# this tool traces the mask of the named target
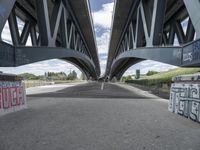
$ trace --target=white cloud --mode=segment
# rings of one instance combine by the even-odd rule
[[[64,73],[69,74],[70,71],[75,70],[77,73],[79,78],[81,74],[81,73],[79,69],[73,65],[67,62],[61,60],[53,59],[51,60],[43,61],[35,63],[34,63],[27,65],[16,67],[0,67],[0,70],[4,72],[5,73],[19,74],[24,73],[32,73],[38,75],[44,75],[45,72],[66,72]]]
[[[106,66],[107,57],[108,53],[108,47],[110,36],[110,30],[106,30],[106,32],[105,32],[100,36],[96,38],[97,40],[98,51],[100,56],[99,58],[100,59],[101,73],[104,74]],[[104,56],[102,56],[100,55],[104,54]]]
[[[11,34],[10,31],[8,23],[8,21],[7,21],[2,31],[1,37],[3,41],[7,43],[12,44]]]
[[[125,75],[131,75],[135,74],[137,68],[138,69],[139,69],[141,74],[145,74],[149,71],[151,70],[160,72],[167,71],[170,69],[178,68],[175,66],[171,65],[163,63],[162,63],[155,61],[149,60],[145,60],[147,61],[144,61],[134,65],[127,70],[124,74]]]
[[[92,13],[93,16],[94,26],[99,26],[103,28],[108,28],[110,29],[112,17],[112,14],[114,2],[110,3],[107,3],[102,5],[102,9],[98,11]]]
[[[97,33],[101,33],[99,34],[101,35],[95,34],[99,36],[96,37],[98,50],[100,57],[99,57],[100,59],[101,73],[104,74],[106,66],[107,57],[108,56],[104,56],[108,54],[108,46],[110,38],[110,31],[112,18],[113,8],[114,2],[111,3],[107,3],[102,5],[102,9],[99,10],[92,13],[94,25],[95,31]],[[104,54],[103,56],[101,55]],[[106,57],[106,59],[104,58]]]
[[[110,30],[106,30],[106,32],[105,32],[100,36],[96,38],[97,40],[98,51],[100,55],[101,54],[106,53],[107,55],[108,51],[108,47],[110,36]]]
[[[183,29],[185,36],[186,34],[189,20],[189,17],[186,18],[186,19],[181,22],[181,25]]]

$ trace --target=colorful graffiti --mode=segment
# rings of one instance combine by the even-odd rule
[[[24,85],[21,81],[0,81],[0,115],[3,115],[12,112],[20,110],[26,108],[26,97]]]
[[[190,83],[174,83],[171,85],[170,98],[168,108],[169,111],[176,113],[191,119],[200,123],[200,84]]]

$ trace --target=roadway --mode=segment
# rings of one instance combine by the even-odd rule
[[[28,101],[28,109],[0,117],[0,150],[86,150],[140,150],[144,149],[151,150],[200,150],[200,125],[190,120],[178,115],[168,112],[167,107],[167,100],[161,99],[144,91],[126,85],[122,85],[106,83],[103,89],[101,83],[92,82],[61,89],[53,91],[49,93],[32,94],[27,97]]]
[[[26,89],[26,95],[40,94],[47,93],[55,92],[61,90],[65,89],[66,88],[74,86],[79,84],[79,85],[84,83],[86,82],[81,83],[79,82],[75,83],[77,82],[74,83],[60,84],[44,85],[44,86],[31,87]]]

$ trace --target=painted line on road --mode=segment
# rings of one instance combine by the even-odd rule
[[[105,89],[104,88],[104,82],[102,82],[101,86],[101,90]]]

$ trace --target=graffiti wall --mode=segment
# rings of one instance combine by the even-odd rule
[[[21,81],[0,81],[0,116],[8,113],[18,111],[26,108],[27,107],[26,103],[26,99],[25,88],[24,83]]]
[[[196,82],[199,80],[193,80],[196,78],[191,78],[188,76],[182,78],[181,77],[177,78],[174,78],[175,83],[171,84],[170,97],[168,108],[169,111],[176,113],[183,116],[191,119],[195,121],[200,123],[200,82]]]

